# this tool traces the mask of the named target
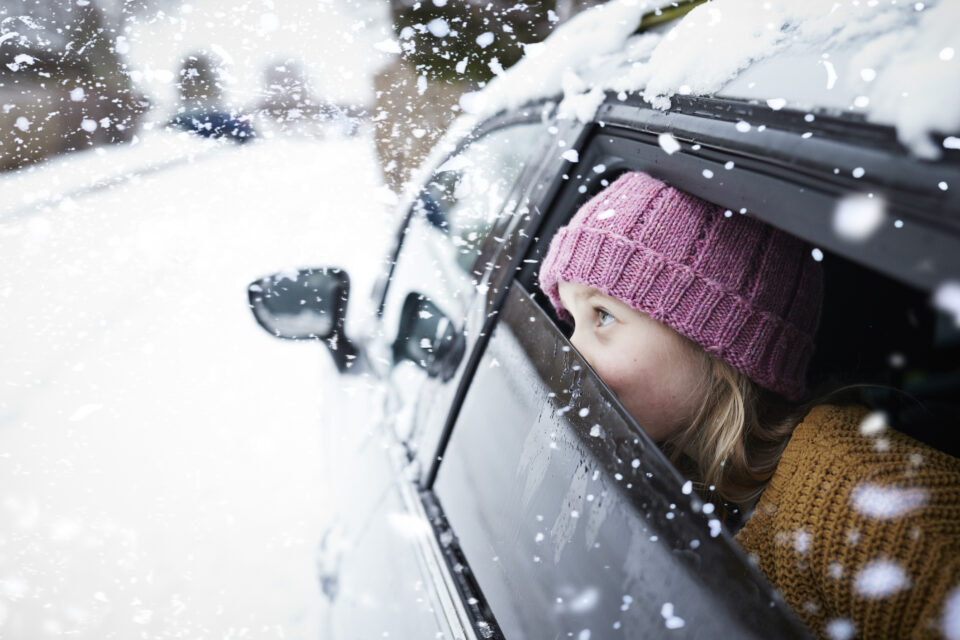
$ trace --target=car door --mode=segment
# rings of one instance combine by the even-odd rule
[[[533,170],[544,129],[538,113],[520,113],[511,118],[502,118],[481,128],[433,171],[406,216],[382,304],[381,320],[370,344],[368,356],[385,370],[382,382],[377,383],[386,395],[380,426],[358,444],[356,454],[345,465],[343,483],[348,489],[341,520],[321,543],[319,569],[330,606],[326,621],[330,638],[397,637],[401,638],[472,637],[473,631],[441,556],[436,553],[436,540],[416,491],[417,470],[411,451],[420,415],[444,421],[463,363],[477,336],[464,334],[465,321],[472,307],[485,304],[477,289],[483,278],[481,246],[504,211],[517,206],[512,197],[526,171]]]

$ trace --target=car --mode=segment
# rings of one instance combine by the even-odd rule
[[[418,186],[401,206],[401,223],[373,297],[374,316],[347,324],[350,278],[333,264],[261,278],[249,286],[249,304],[258,322],[276,337],[324,342],[344,383],[353,387],[347,419],[332,425],[340,441],[332,477],[343,501],[319,547],[317,570],[326,602],[326,638],[807,638],[811,633],[733,539],[729,529],[672,465],[569,342],[570,332],[538,288],[538,268],[552,236],[586,200],[625,171],[641,170],[727,209],[727,215],[752,215],[811,244],[825,271],[825,304],[810,376],[812,382],[866,383],[871,402],[891,414],[899,429],[943,451],[958,455],[949,429],[960,419],[960,327],[955,309],[960,266],[960,158],[949,130],[907,139],[900,129],[843,106],[856,96],[822,98],[822,90],[795,74],[796,83],[783,83],[783,70],[801,68],[795,51],[774,54],[707,95],[678,91],[664,104],[641,93],[597,84],[562,96],[560,87],[521,97],[501,89],[532,81],[531,66],[516,65],[509,80],[478,95],[495,98],[459,120],[426,164]],[[643,38],[681,28],[647,12],[609,49],[657,59]],[[623,13],[590,10],[544,46],[609,23],[622,31]],[[810,53],[811,66],[822,71],[818,53]]]

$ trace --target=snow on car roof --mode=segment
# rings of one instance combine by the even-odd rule
[[[669,109],[673,95],[724,95],[766,101],[772,108],[829,109],[861,113],[870,121],[895,126],[900,141],[921,158],[936,159],[943,150],[930,134],[960,133],[960,9],[960,2],[948,0],[918,2],[867,0],[808,0],[802,3],[753,0],[712,0],[694,8],[683,18],[660,29],[634,35],[643,14],[674,3],[615,0],[584,11],[560,27],[543,43],[527,45],[525,58],[493,80],[484,90],[463,96],[463,109],[481,117],[543,98],[563,95],[558,115],[590,121],[608,91],[638,93],[655,108]],[[942,146],[959,148],[960,140],[949,136]]]

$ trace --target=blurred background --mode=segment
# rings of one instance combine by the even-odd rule
[[[144,132],[169,123],[186,128],[192,114],[219,114],[243,131],[203,121],[194,127],[218,137],[293,135],[316,138],[328,133],[353,134],[364,124],[373,125],[382,170],[389,188],[397,189],[459,111],[459,95],[478,88],[518,60],[527,44],[543,40],[553,27],[601,0],[550,0],[534,2],[450,0],[257,1],[239,4],[207,0],[1,0],[0,5],[0,98],[2,102],[0,170],[13,170],[57,155],[107,144],[136,142]]]
[[[594,1],[430,0],[252,0],[0,0],[0,442],[0,638],[323,638],[320,598],[313,562],[337,478],[328,471],[348,416],[331,415],[330,393],[365,398],[363,379],[333,389],[335,367],[321,346],[277,342],[256,326],[245,302],[248,281],[287,268],[332,265],[346,267],[353,281],[351,323],[370,313],[367,293],[383,265],[404,182],[460,110],[459,99],[517,61],[525,48]]]

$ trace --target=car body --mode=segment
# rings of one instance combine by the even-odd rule
[[[591,118],[561,118],[562,98],[551,96],[461,122],[428,162],[418,188],[402,206],[402,224],[374,298],[377,315],[348,335],[343,328],[350,281],[341,270],[316,269],[255,282],[249,298],[262,324],[275,335],[326,340],[345,379],[363,388],[352,397],[355,424],[344,424],[344,455],[334,475],[344,504],[320,546],[317,569],[328,606],[326,638],[491,638],[808,637],[808,631],[735,542],[730,533],[568,342],[569,332],[537,288],[537,269],[551,238],[584,201],[625,170],[641,170],[728,209],[730,215],[753,215],[810,243],[823,262],[828,289],[811,377],[817,380],[855,380],[893,386],[926,404],[924,412],[898,394],[874,394],[909,434],[956,455],[945,428],[957,418],[959,330],[950,315],[929,302],[947,296],[960,274],[960,194],[939,184],[960,185],[960,153],[949,149],[934,161],[920,158],[898,140],[896,130],[835,109],[776,108],[752,97],[674,95],[668,109],[655,108],[639,95],[607,90]],[[295,335],[271,320],[271,298],[280,316],[293,296],[323,320]],[[844,223],[867,225],[870,233],[847,232]]]

